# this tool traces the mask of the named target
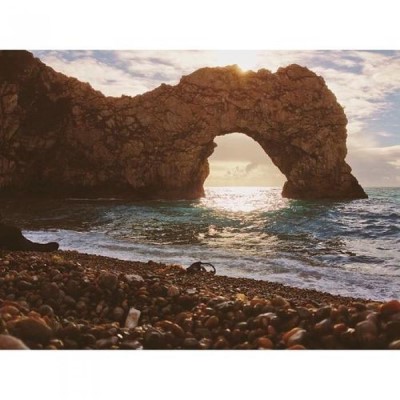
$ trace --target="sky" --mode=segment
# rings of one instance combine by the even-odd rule
[[[346,160],[353,169],[353,173],[363,186],[400,186],[400,87],[400,51],[330,50],[325,51],[309,50],[305,51],[211,50],[149,50],[127,51],[123,50],[107,51],[72,51],[58,50],[54,51],[32,51],[35,55],[48,65],[58,71],[90,83],[92,87],[110,96],[137,95],[153,89],[164,83],[173,85],[178,83],[182,75],[187,75],[199,68],[207,66],[223,66],[237,64],[243,71],[265,68],[275,72],[278,68],[294,63],[307,67],[323,77],[345,110],[349,122],[347,143],[348,153]],[[240,133],[234,133],[216,138],[217,147],[210,159],[210,175],[206,182],[206,186],[282,186],[285,178],[255,141]]]

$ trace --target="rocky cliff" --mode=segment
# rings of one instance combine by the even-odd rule
[[[107,97],[93,89],[90,85],[56,72],[26,51],[0,51],[0,195],[25,194],[59,196],[126,196],[134,198],[196,198],[204,195],[203,184],[209,172],[207,158],[213,153],[215,136],[236,132],[244,133],[256,140],[287,179],[283,189],[283,196],[294,198],[327,198],[342,199],[365,198],[366,194],[351,173],[351,169],[344,160],[346,155],[346,116],[322,78],[302,66],[291,65],[274,73],[264,70],[244,73],[235,66],[220,68],[203,68],[183,77],[177,86],[162,85],[153,91],[133,97]]]

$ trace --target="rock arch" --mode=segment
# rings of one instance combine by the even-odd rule
[[[0,190],[2,194],[30,192],[35,194],[64,195],[125,195],[133,197],[196,198],[204,195],[203,184],[209,172],[207,158],[213,153],[215,136],[235,132],[241,132],[253,138],[264,150],[287,179],[282,194],[286,197],[302,199],[326,198],[331,199],[345,199],[364,198],[366,194],[351,173],[351,169],[345,161],[346,151],[346,115],[321,77],[301,66],[291,65],[274,73],[265,70],[243,73],[236,65],[220,68],[202,68],[183,78],[174,86],[164,84],[154,90],[138,96],[107,97],[84,83],[54,71],[27,52],[17,51],[1,51],[0,56],[0,94],[1,98],[0,121]]]

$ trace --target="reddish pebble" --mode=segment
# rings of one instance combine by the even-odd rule
[[[381,306],[380,310],[382,314],[393,314],[399,312],[400,312],[400,302],[396,300],[392,300],[390,301],[385,303]]]
[[[25,350],[29,348],[19,339],[13,336],[9,335],[2,335],[4,334],[0,335],[0,349],[3,350]]]
[[[265,349],[271,349],[274,347],[273,343],[269,338],[265,337],[261,337],[256,340],[256,345],[258,348]]]
[[[288,350],[304,350],[306,349],[303,345],[297,344],[295,345],[294,345],[288,348]]]
[[[208,318],[204,325],[206,327],[210,329],[212,329],[218,326],[219,324],[219,318],[216,316],[212,316]]]
[[[389,349],[396,350],[400,350],[400,340],[396,340],[396,341],[391,342],[389,346]]]
[[[343,323],[337,323],[339,324],[335,324],[333,328],[335,334],[339,334],[345,332],[347,330],[347,326]]]

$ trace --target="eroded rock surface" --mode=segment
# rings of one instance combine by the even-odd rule
[[[98,196],[103,195],[121,195],[139,198],[196,198],[204,195],[203,184],[209,173],[208,157],[213,153],[215,136],[240,131],[256,140],[287,179],[283,189],[283,196],[294,198],[328,198],[341,199],[364,198],[366,194],[351,173],[351,169],[345,161],[346,151],[346,117],[342,108],[321,77],[301,66],[291,65],[274,73],[264,70],[244,73],[235,66],[220,68],[203,68],[183,77],[177,86],[163,85],[153,91],[137,96],[107,97],[87,84],[56,72],[26,51],[0,51],[0,190],[1,194],[72,195]]]

